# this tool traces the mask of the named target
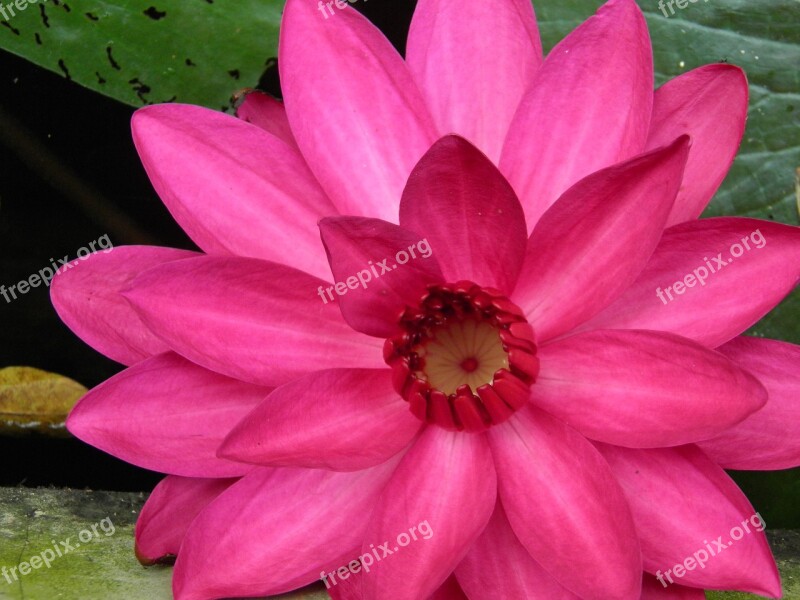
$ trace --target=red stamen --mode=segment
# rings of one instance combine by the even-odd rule
[[[402,333],[386,341],[384,348],[384,359],[392,367],[394,388],[409,402],[411,410],[420,420],[450,430],[478,432],[503,422],[528,402],[531,386],[535,381],[539,369],[534,335],[521,310],[497,290],[479,286],[469,281],[460,281],[454,284],[430,286],[418,307],[407,307],[400,318]],[[461,327],[476,327],[465,323],[477,323],[485,330],[489,325],[497,330],[497,350],[488,363],[482,363],[484,354],[470,355],[453,365],[470,374],[493,367],[501,346],[506,358],[501,362],[509,365],[496,371],[490,382],[473,389],[465,383],[457,386],[454,393],[443,393],[427,379],[437,368],[432,361],[426,374],[426,359],[434,360],[430,344],[442,344],[436,337],[438,332],[452,324],[460,324],[445,330],[448,336]],[[455,385],[444,376],[438,379],[446,387]],[[440,353],[435,360],[442,361]]]

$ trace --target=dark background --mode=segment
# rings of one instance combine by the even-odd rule
[[[152,188],[139,161],[131,139],[129,122],[134,109],[81,87],[6,52],[0,51],[0,284],[12,285],[49,264],[51,258],[74,257],[77,250],[107,233],[115,246],[138,242],[193,249],[193,245],[168,214]],[[75,439],[55,439],[35,434],[22,437],[0,437],[0,486],[48,486],[138,491],[149,491],[163,476],[126,464]],[[84,344],[63,325],[50,304],[48,289],[40,286],[9,304],[0,296],[0,366],[30,366],[66,375],[91,388],[121,370],[122,366],[107,359]],[[800,516],[792,500],[800,496],[800,479],[789,472],[739,473],[733,475],[770,526],[799,527]],[[402,53],[415,1],[372,2],[359,0],[352,6],[368,16]],[[266,71],[258,87],[280,97],[277,68]],[[782,489],[782,498],[776,498],[775,489]]]

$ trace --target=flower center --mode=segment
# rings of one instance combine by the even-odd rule
[[[392,368],[395,389],[409,402],[412,413],[425,422],[451,430],[478,432],[505,421],[528,401],[530,385],[535,381],[539,367],[533,333],[521,310],[497,290],[481,287],[471,282],[463,281],[453,284],[431,285],[416,308],[407,307],[400,318],[401,333],[385,342],[384,359]]]

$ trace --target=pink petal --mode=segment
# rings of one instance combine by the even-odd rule
[[[641,586],[641,557],[635,529],[626,501],[610,470],[598,452],[577,432],[533,406],[527,406],[505,423],[490,429],[488,433],[498,473],[499,494],[514,532],[531,556],[563,586],[586,600],[638,600]]]
[[[766,388],[769,396],[767,404],[761,409],[736,426],[709,440],[699,443],[700,447],[718,464],[727,469],[746,470],[772,470],[792,468],[800,465],[800,433],[796,429],[800,423],[800,346],[774,340],[745,337],[738,337],[718,349],[721,353],[757,377]]]
[[[364,596],[362,590],[363,571],[360,567],[353,565],[352,571],[350,568],[351,563],[343,565],[344,569],[345,579],[341,579],[337,572],[336,579],[324,579],[327,591],[331,600],[364,600]]]
[[[682,586],[674,584],[671,585],[667,583],[666,587],[653,576],[646,573],[644,574],[641,600],[706,600],[705,592],[701,589]]]
[[[424,0],[417,3],[408,38],[406,58],[410,70],[421,90],[439,131],[456,133],[466,138],[497,163],[511,121],[525,91],[542,62],[542,49],[532,5],[528,0],[513,0],[496,3],[449,0]]]
[[[135,550],[137,558],[144,566],[159,563],[171,563],[177,554],[186,532],[194,519],[206,506],[238,480],[234,479],[197,479],[174,476],[168,476],[159,483],[150,495],[137,520],[135,532],[136,543]]]
[[[68,418],[67,427],[71,433],[83,441],[127,462],[152,470],[189,477],[230,477],[246,474],[253,467],[216,458],[217,447],[235,425],[259,403],[271,390],[224,377],[195,365],[172,353],[166,353],[141,362],[106,381],[83,397]]]
[[[401,193],[411,169],[436,138],[435,126],[425,107],[424,101],[403,60],[380,31],[361,15],[348,7],[324,18],[326,8],[305,0],[288,0],[283,16],[279,50],[281,81],[289,121],[299,146],[312,170],[341,213],[374,217],[395,222]]]
[[[697,218],[715,193],[730,168],[744,133],[748,100],[748,84],[744,72],[734,65],[714,64],[692,70],[668,82],[656,91],[647,148],[656,148],[668,143],[680,135],[689,134],[694,142],[690,152],[682,187],[668,220],[668,226]]]
[[[366,598],[391,598],[395,600],[415,600],[432,594],[449,576],[489,521],[496,501],[496,478],[490,450],[484,435],[452,432],[433,426],[425,429],[418,440],[406,455],[377,503],[362,546],[362,557],[372,552],[380,558],[363,579],[363,591]],[[384,548],[392,554],[386,556]]]
[[[723,471],[694,446],[669,449],[635,450],[599,445],[600,450],[610,465],[628,500],[641,542],[645,570],[669,582],[670,576],[675,583],[708,589],[739,590],[776,597],[781,595],[780,579],[763,530],[763,522],[737,486]],[[683,564],[683,574],[674,572],[675,565]],[[741,531],[741,538],[735,542],[736,533],[737,526]],[[719,540],[724,547],[720,550],[714,540]],[[746,522],[749,533],[742,529]],[[674,571],[667,576],[668,568]]]
[[[284,107],[282,102],[265,93],[255,90],[249,90],[236,111],[236,116],[245,121],[254,124],[282,141],[293,148],[297,149],[296,142],[293,136]]]
[[[437,258],[431,255],[430,245],[419,234],[378,219],[359,217],[335,217],[321,220],[319,227],[336,284],[333,288],[326,287],[326,295],[321,295],[324,302],[337,300],[345,320],[356,330],[369,335],[385,338],[397,333],[399,320],[406,306],[417,306],[430,283],[442,283],[442,275]]]
[[[755,323],[784,298],[800,282],[800,228],[766,221],[742,218],[714,218],[684,223],[668,229],[646,268],[632,285],[612,304],[579,329],[649,329],[671,332],[697,341],[709,347],[716,347],[737,336]],[[730,250],[742,253],[735,259]],[[676,282],[680,284],[680,294],[675,289]],[[744,248],[745,239],[750,249]]]
[[[498,598],[520,599],[527,598],[540,598],[550,600],[580,600],[580,598],[563,587],[538,564],[530,555],[513,532],[501,504],[498,502],[492,518],[484,531],[455,571],[461,586],[467,593],[470,600],[494,600]]]
[[[762,407],[767,401],[767,392],[757,379],[721,355],[685,338],[653,331],[634,331],[597,330],[572,336],[539,348],[540,374],[532,390],[532,401],[590,438],[627,447],[655,447],[672,446],[710,438],[735,425]]]
[[[196,106],[165,104],[143,108],[135,113],[132,125],[135,144],[153,185],[177,222],[202,249],[211,254],[232,254],[282,262],[321,277],[329,275],[325,259],[314,225],[320,217],[336,214],[335,209],[314,179],[300,154],[278,138],[231,116]]]
[[[425,235],[448,281],[468,280],[509,293],[513,290],[524,259],[527,234],[522,208],[510,186],[494,165],[470,143],[458,136],[448,136],[438,141],[419,162],[411,174],[400,205],[400,221],[402,226]]]
[[[234,485],[213,502],[195,519],[186,536],[179,552],[173,579],[173,588],[176,600],[209,600],[225,597],[270,596],[302,587],[320,579],[321,575],[339,568],[358,556],[370,514],[383,488],[397,465],[397,459],[375,468],[351,473],[337,473],[325,470],[257,469]]]
[[[352,569],[344,568],[345,579],[337,578],[325,579],[328,593],[332,600],[363,600],[362,582],[365,576],[363,569],[359,566],[352,565]],[[450,576],[445,583],[426,599],[428,600],[469,600],[460,587],[454,576]]]
[[[180,268],[161,267],[150,270],[138,277],[124,295],[132,303],[147,326],[179,353],[196,363],[223,374],[257,384],[276,386],[313,371],[337,367],[384,367],[381,342],[353,331],[342,319],[337,306],[323,303],[318,294],[326,283],[300,271],[278,264],[247,258],[201,257],[180,262]]]
[[[664,225],[678,191],[689,148],[688,138],[682,136],[669,146],[588,176],[568,190],[542,217],[530,237],[526,258],[514,298],[527,315],[539,340],[546,340],[568,331],[604,308],[627,288],[643,269],[662,236]]]
[[[140,246],[124,246],[90,255],[85,261],[73,261],[74,266],[69,268],[63,267],[52,281],[51,299],[56,311],[63,322],[87,344],[112,359],[127,366],[168,350],[168,346],[147,329],[131,307],[119,293],[141,272],[163,263],[198,256],[192,252],[168,248]]]
[[[232,431],[219,451],[219,455],[234,460],[271,466],[322,468],[345,471],[362,469],[385,462],[408,445],[422,424],[411,412],[408,405],[393,389],[391,371],[386,368],[381,370],[343,369],[316,372],[276,389]]]
[[[611,0],[592,17],[570,34],[551,51],[523,98],[510,127],[499,165],[518,194],[526,213],[528,229],[532,229],[543,213],[572,185],[593,172],[634,156],[643,151],[648,132],[653,96],[653,66],[650,42],[644,17],[633,0]]]

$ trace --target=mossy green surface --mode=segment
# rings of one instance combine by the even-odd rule
[[[133,549],[135,520],[146,497],[142,494],[49,489],[0,488],[0,568],[6,567],[11,583],[0,573],[0,600],[148,600],[171,599],[171,568],[159,566],[144,568],[136,560]],[[15,579],[10,573],[11,569],[57,544],[62,549],[64,541],[76,549],[52,560],[50,568],[43,566]],[[323,600],[329,598],[324,591],[313,589],[281,597],[286,599]],[[93,538],[87,543],[81,543],[77,537],[85,529]],[[106,535],[112,528],[106,518],[113,524],[113,535]],[[94,524],[98,535],[91,530]]]
[[[53,560],[49,568],[43,566],[17,578],[9,583],[0,570],[0,600],[171,600],[171,567],[143,567],[136,561],[133,551],[133,535],[135,520],[145,499],[144,494],[48,489],[0,488],[0,568],[6,567],[6,572],[57,544],[62,549],[64,541],[75,549]],[[792,531],[768,532],[783,578],[785,600],[800,600],[800,532]],[[328,596],[320,585],[313,588],[280,597],[285,600],[325,600]],[[707,592],[709,600],[751,600],[759,597],[747,594]],[[82,544],[77,537],[85,530],[93,539]]]
[[[37,600],[111,598],[170,598],[170,570],[166,568],[143,569],[133,555],[133,529],[136,517],[145,498],[144,494],[128,494],[47,489],[0,488],[0,566],[8,569],[0,577],[0,598]],[[52,561],[49,568],[42,566],[26,575],[10,574],[11,569],[58,544],[59,551],[64,549],[60,541],[72,546],[79,544],[75,549]],[[114,527],[112,535],[108,535],[97,524],[108,518]],[[82,530],[88,530],[92,538],[88,543],[80,543],[78,536]],[[92,525],[97,525],[98,536],[91,531]],[[106,530],[112,531],[106,520]]]

